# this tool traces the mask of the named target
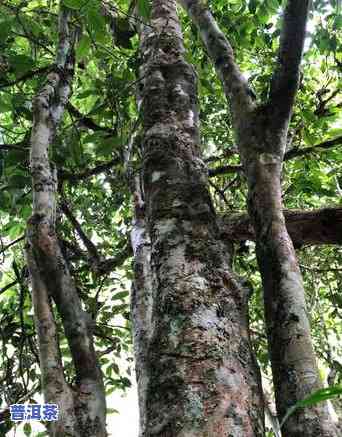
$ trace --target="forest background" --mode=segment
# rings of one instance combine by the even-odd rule
[[[49,153],[58,175],[56,227],[60,244],[82,304],[95,321],[94,340],[104,378],[106,395],[129,388],[132,382],[133,355],[129,296],[133,275],[130,236],[134,212],[128,172],[140,172],[142,151],[136,139],[140,135],[142,122],[136,99],[140,64],[138,28],[149,21],[150,5],[147,0],[110,2],[97,0],[63,0],[63,4],[74,12],[80,32],[75,49],[75,69],[71,94]],[[300,82],[290,126],[282,178],[282,199],[286,209],[296,210],[292,235],[304,282],[312,338],[321,376],[327,386],[340,385],[342,376],[341,346],[342,268],[341,234],[342,154],[341,78],[342,56],[341,37],[342,17],[339,1],[313,0],[300,71]],[[58,2],[51,0],[2,0],[0,4],[0,227],[1,243],[0,310],[0,358],[1,404],[3,408],[21,400],[30,400],[41,391],[37,339],[33,316],[28,268],[25,258],[25,230],[32,211],[32,185],[29,164],[30,139],[32,132],[32,102],[54,67],[58,34]],[[208,168],[210,191],[214,207],[222,225],[222,233],[234,244],[233,268],[252,292],[249,303],[250,329],[252,341],[262,373],[270,414],[275,414],[271,372],[265,327],[261,280],[257,265],[253,232],[246,218],[247,187],[222,86],[196,28],[184,11],[179,7],[187,61],[195,67],[198,78],[200,133],[203,158]],[[209,3],[212,13],[233,47],[236,60],[259,102],[266,100],[279,42],[283,1],[279,0],[216,0]],[[66,380],[73,384],[75,372],[60,317],[55,313]],[[7,419],[0,426],[6,433],[13,425]],[[341,401],[333,400],[334,411],[341,413]],[[116,405],[109,405],[108,414],[119,414]],[[31,436],[30,425],[25,426],[25,434]],[[304,210],[313,214],[304,217]]]

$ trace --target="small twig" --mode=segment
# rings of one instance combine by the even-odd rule
[[[75,229],[81,240],[85,246],[88,251],[91,258],[97,263],[99,262],[101,258],[96,247],[93,243],[87,236],[84,232],[81,226],[77,220],[72,213],[67,204],[65,200],[60,203],[60,207],[63,212],[70,222]]]
[[[314,268],[306,266],[302,264],[299,266],[305,270],[317,272],[321,273],[326,272],[342,272],[342,268],[332,268],[326,269]]]
[[[34,77],[37,75],[42,74],[47,72],[51,69],[51,65],[49,65],[37,69],[35,70],[29,71],[24,74],[16,79],[12,81],[10,81],[0,82],[0,89],[7,87],[13,86],[23,81],[25,81]]]
[[[68,112],[77,118],[77,121],[81,123],[85,127],[94,131],[102,131],[107,133],[111,136],[116,136],[117,134],[116,130],[105,126],[101,126],[97,124],[94,120],[86,115],[82,114],[78,109],[69,102],[68,101],[67,108]]]
[[[15,240],[14,240],[1,249],[0,254],[4,253],[4,252],[12,246],[25,239],[25,235],[23,235],[21,236]]]
[[[120,158],[115,158],[110,161],[104,162],[99,164],[95,167],[87,169],[79,173],[73,173],[63,170],[59,170],[59,179],[62,181],[66,180],[70,181],[74,183],[102,173],[107,171],[116,165],[120,164],[121,162]]]
[[[0,290],[0,295],[2,294],[12,287],[18,283],[18,280],[16,280],[8,284],[2,288]]]

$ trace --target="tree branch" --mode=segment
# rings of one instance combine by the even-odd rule
[[[205,2],[198,0],[179,0],[196,26],[201,36],[203,42],[214,65],[218,75],[223,85],[225,94],[231,106],[233,118],[237,120],[245,113],[253,109],[255,100],[254,93],[250,90],[247,82],[235,61],[233,50],[227,38],[220,29]]]
[[[71,223],[75,229],[81,240],[85,246],[90,256],[88,260],[91,268],[97,275],[101,276],[107,274],[111,272],[117,267],[123,264],[123,263],[128,257],[132,255],[132,247],[128,244],[123,248],[121,252],[114,257],[105,259],[98,251],[96,247],[90,239],[86,235],[83,231],[81,226],[70,210],[66,202],[62,202],[60,206],[62,210]],[[69,243],[65,241],[63,243],[68,247]],[[78,255],[84,256],[84,254],[78,251]],[[71,246],[71,250],[75,251],[75,249]]]
[[[7,150],[9,151],[14,150],[25,151],[24,144],[23,142],[18,142],[20,143],[8,144],[0,144],[0,150]]]
[[[209,169],[208,172],[209,177],[212,177],[224,174],[234,173],[238,172],[243,171],[243,169],[241,165],[223,165],[225,166],[221,166],[211,169]]]
[[[60,180],[67,180],[74,183],[102,173],[121,163],[121,158],[115,158],[110,161],[100,163],[95,167],[87,169],[79,173],[72,173],[61,169],[58,173]]]
[[[0,81],[0,89],[8,87],[13,86],[23,81],[25,81],[31,79],[37,75],[42,74],[43,74],[49,71],[52,67],[53,66],[49,65],[37,69],[35,70],[29,71],[24,74],[16,79],[12,81]]]
[[[4,253],[4,252],[12,246],[16,244],[25,239],[25,235],[23,235],[17,238],[17,239],[12,241],[5,246],[1,248],[0,254]]]
[[[325,141],[316,145],[303,148],[294,147],[286,152],[284,156],[284,161],[288,161],[295,158],[311,154],[320,151],[326,151],[336,146],[342,145],[342,138],[341,136],[334,139]],[[219,166],[208,170],[209,177],[233,173],[243,171],[242,165],[225,165],[223,166]]]
[[[67,204],[64,200],[63,202],[60,203],[60,207],[76,231],[87,250],[89,254],[93,261],[97,264],[100,260],[100,256],[95,245],[92,242],[86,235],[83,231],[82,227],[72,213]]]
[[[305,245],[342,244],[342,207],[326,208],[311,211],[295,210],[284,210],[287,229],[296,248],[299,248]],[[224,237],[234,241],[255,240],[255,235],[247,213],[234,215],[229,214],[222,217],[221,222],[221,232]]]
[[[18,280],[16,280],[8,284],[2,288],[0,290],[0,295],[5,292],[12,287],[18,283]]]
[[[279,49],[277,65],[271,81],[269,104],[283,118],[288,118],[290,114],[299,83],[299,69],[304,45],[306,25],[307,21],[310,0],[288,0],[285,9]]]
[[[117,134],[116,130],[105,126],[101,126],[96,123],[93,119],[83,114],[74,106],[69,102],[67,104],[67,109],[71,115],[72,115],[77,118],[80,123],[87,128],[92,130],[95,131],[101,131],[106,132],[111,136],[116,136]]]
[[[297,147],[295,147],[286,152],[284,158],[285,161],[293,159],[293,158],[302,156],[319,151],[319,149],[322,149],[327,150],[336,146],[338,146],[342,145],[342,136],[341,136],[334,139],[325,141],[321,143],[317,144],[313,146],[307,147],[301,149]]]

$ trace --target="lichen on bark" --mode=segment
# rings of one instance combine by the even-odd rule
[[[144,267],[140,256],[136,257],[136,276],[133,307],[134,332],[143,332],[144,317],[151,321],[147,323],[148,335],[135,337],[136,360],[141,417],[140,436],[235,436],[262,436],[264,432],[262,395],[259,374],[249,338],[245,290],[230,271],[228,247],[221,242],[219,230],[208,190],[206,167],[201,159],[199,138],[196,76],[193,67],[186,62],[175,0],[153,0],[150,26],[141,31],[141,49],[142,63],[140,71],[141,82],[139,99],[143,122],[143,180],[144,225],[150,240],[148,245],[141,240],[141,249],[149,250],[150,264]],[[143,303],[151,305],[151,314],[138,310]],[[143,363],[138,360],[142,356],[140,344],[144,344]]]

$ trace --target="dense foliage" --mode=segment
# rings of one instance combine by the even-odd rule
[[[130,192],[127,181],[126,164],[132,136],[139,135],[140,118],[135,98],[139,60],[137,26],[148,20],[149,6],[147,0],[126,1],[64,0],[65,5],[77,11],[75,22],[81,31],[76,51],[77,66],[72,97],[49,156],[57,167],[59,180],[58,229],[61,244],[84,304],[96,321],[96,346],[101,356],[107,393],[129,387],[132,363],[129,304],[129,293],[131,277],[131,252],[129,237],[132,216]],[[27,219],[31,213],[31,179],[28,165],[30,131],[32,124],[32,98],[43,83],[47,73],[53,68],[56,39],[58,2],[54,0],[3,0],[0,5],[0,231],[1,238],[0,309],[1,356],[0,360],[1,402],[2,407],[30,397],[39,389],[39,368],[27,269],[24,257],[24,233]],[[342,192],[342,145],[341,88],[342,46],[341,36],[342,18],[338,0],[314,0],[302,67],[302,77],[290,128],[291,139],[284,171],[283,198],[287,208],[307,209],[338,205]],[[195,66],[198,76],[203,153],[212,176],[210,182],[215,206],[220,213],[245,211],[246,187],[234,142],[230,118],[221,86],[197,33],[187,17],[182,13],[183,26],[188,60]],[[321,372],[328,384],[341,383],[342,250],[335,246],[297,248],[304,278],[313,336]],[[210,5],[222,29],[229,37],[241,68],[259,97],[265,99],[278,45],[281,0],[213,0]],[[269,381],[270,371],[263,321],[262,293],[252,242],[242,242],[235,246],[234,269],[249,282],[253,292],[251,313],[253,340],[265,379]],[[136,139],[132,153],[134,171],[139,171],[141,153]],[[66,370],[70,362],[67,346],[64,340],[63,357]],[[118,366],[120,356],[127,360],[126,367]],[[140,18],[132,17],[137,2]],[[0,425],[5,430],[11,425],[7,422]],[[70,365],[69,380],[74,378]]]

